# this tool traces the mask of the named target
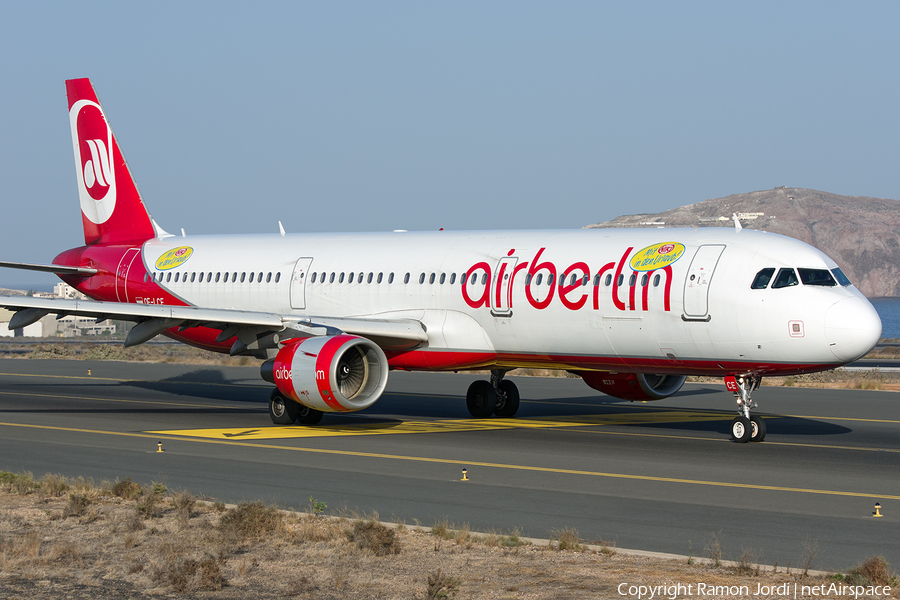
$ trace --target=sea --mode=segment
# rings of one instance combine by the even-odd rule
[[[893,297],[887,298],[875,298],[870,300],[878,313],[882,322],[882,339],[900,339],[900,298]]]

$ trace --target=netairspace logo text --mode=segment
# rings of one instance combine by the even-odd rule
[[[705,596],[746,597],[757,596],[764,597],[801,598],[853,597],[851,598],[869,597],[891,598],[892,587],[888,586],[853,586],[836,583],[813,585],[804,585],[788,582],[777,585],[756,584],[756,589],[746,585],[715,585],[703,583],[684,584],[680,583],[666,584],[653,586],[632,584],[626,582],[620,584],[617,588],[618,595],[641,600],[667,599],[672,600],[681,597]]]

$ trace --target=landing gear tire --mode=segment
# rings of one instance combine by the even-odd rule
[[[322,420],[323,412],[318,410],[307,407],[299,404],[299,409],[296,421],[301,424],[306,425],[313,425],[317,424]]]
[[[766,433],[766,426],[764,420],[760,417],[755,415],[750,418],[751,433],[750,440],[752,442],[761,442],[765,439]]]
[[[466,399],[467,407],[471,415],[476,418],[489,418],[494,412],[497,405],[497,395],[491,383],[487,381],[482,380],[473,382],[468,389]]]
[[[270,417],[273,423],[279,425],[289,425],[294,423],[297,418],[299,411],[299,405],[295,402],[285,397],[276,389],[271,393],[269,404],[269,411]]]
[[[519,407],[520,401],[519,393],[517,387],[514,382],[506,380],[502,380],[499,385],[501,394],[498,397],[494,413],[497,417],[513,417],[516,413]]]
[[[731,438],[734,442],[745,443],[751,439],[752,430],[751,429],[751,420],[742,416],[734,419],[731,424]]]

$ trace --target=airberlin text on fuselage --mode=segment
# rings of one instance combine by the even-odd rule
[[[590,297],[592,310],[600,310],[600,288],[608,289],[614,306],[620,311],[635,310],[649,311],[649,292],[654,276],[664,277],[663,299],[665,311],[670,311],[670,294],[673,274],[671,264],[678,260],[684,251],[684,245],[666,243],[652,246],[636,252],[636,258],[652,250],[660,255],[669,254],[666,261],[660,258],[658,267],[628,268],[629,274],[623,278],[623,269],[634,247],[628,247],[618,261],[608,262],[594,272],[585,261],[576,261],[561,271],[553,261],[541,261],[546,248],[540,248],[531,261],[525,261],[512,266],[503,261],[499,263],[496,279],[492,275],[492,267],[486,261],[478,262],[469,268],[461,288],[463,299],[472,308],[494,308],[503,307],[512,308],[513,290],[517,283],[524,284],[526,300],[534,309],[545,310],[557,296],[560,303],[569,310],[579,310],[586,306]],[[473,299],[469,287],[480,280],[490,283]],[[546,291],[546,297],[537,300],[537,290]],[[627,298],[620,298],[620,288],[627,288]],[[546,279],[555,283],[549,286],[540,284]],[[605,281],[607,275],[611,276],[608,288]],[[583,285],[584,277],[588,277],[588,285]],[[511,249],[507,256],[513,256],[515,250]],[[510,266],[512,273],[506,272]],[[515,279],[520,275],[520,283]]]

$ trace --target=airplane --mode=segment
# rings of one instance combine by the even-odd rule
[[[153,221],[137,188],[90,80],[72,79],[66,85],[85,245],[62,252],[49,265],[3,262],[0,266],[51,272],[93,300],[0,297],[0,306],[15,311],[9,329],[24,327],[51,313],[133,321],[124,346],[140,344],[160,334],[210,351],[259,357],[262,378],[274,386],[268,405],[274,425],[317,424],[325,413],[365,410],[382,396],[390,370],[460,371],[490,370],[490,379],[473,382],[466,393],[467,408],[474,418],[514,417],[521,402],[518,387],[505,375],[516,368],[558,369],[579,375],[588,386],[615,398],[636,401],[658,400],[677,393],[689,375],[721,377],[736,399],[738,413],[729,427],[734,442],[763,441],[767,430],[751,396],[765,376],[796,375],[835,368],[868,354],[882,335],[877,312],[830,257],[809,245],[785,236],[741,228],[736,216],[734,228],[594,229],[551,231],[462,231],[286,234],[280,222],[278,234],[172,236]]]

